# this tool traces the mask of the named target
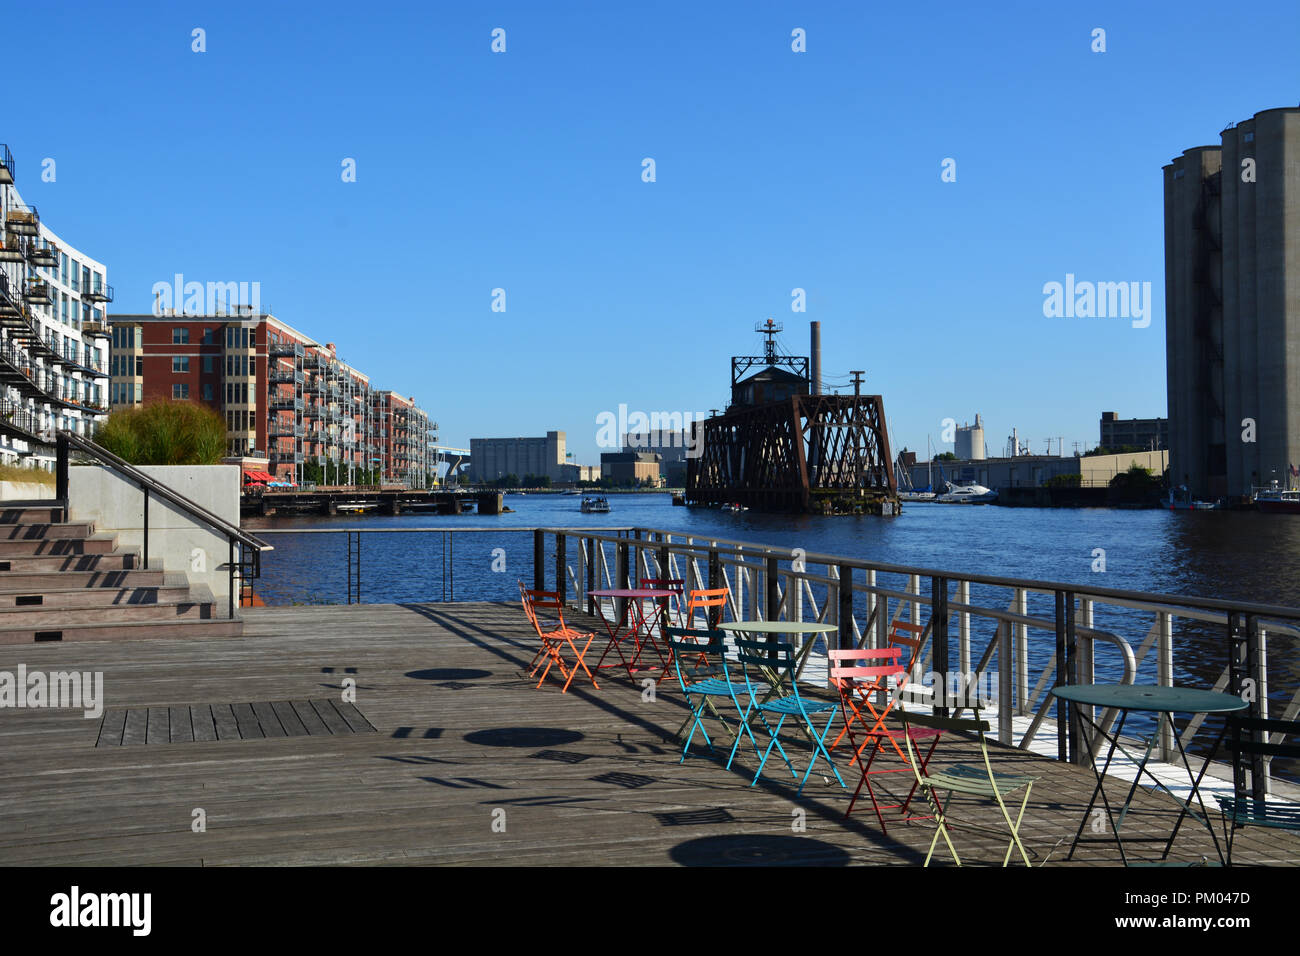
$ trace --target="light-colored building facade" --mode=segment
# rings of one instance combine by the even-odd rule
[[[1171,480],[1201,498],[1248,494],[1252,488],[1284,477],[1292,464],[1300,465],[1300,107],[1265,110],[1221,132],[1219,145],[1190,148],[1164,168],[1166,322]]]
[[[521,479],[529,475],[549,477],[554,482],[577,480],[567,477],[565,469],[567,461],[566,433],[562,431],[549,431],[543,437],[488,438],[472,438],[470,443],[471,481],[492,483],[513,474]]]
[[[0,461],[53,468],[55,431],[65,429],[90,437],[107,412],[109,338],[104,322],[104,304],[112,299],[105,265],[74,248],[48,228],[36,208],[25,203],[16,188],[14,160],[7,146],[0,145]]]

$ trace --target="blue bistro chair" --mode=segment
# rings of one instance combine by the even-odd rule
[[[766,750],[759,755],[756,740],[755,751],[760,763],[750,786],[756,785],[774,746],[795,778],[798,774],[779,740],[779,734],[787,718],[794,717],[807,732],[813,744],[813,753],[796,793],[801,793],[819,756],[824,757],[841,786],[847,789],[825,746],[824,741],[839,708],[838,702],[809,699],[800,694],[797,676],[793,643],[774,639],[756,640],[737,638],[735,644],[744,673],[746,689],[749,700],[741,723],[747,730],[752,716],[756,715],[770,737]],[[756,684],[766,684],[784,695],[760,701],[762,692]],[[829,713],[825,726],[818,732],[811,716]],[[728,765],[733,761],[740,742],[737,735]],[[769,715],[778,717],[775,728],[768,721]]]
[[[691,729],[684,742],[681,763],[690,755],[690,747],[696,730],[700,732],[711,753],[714,748],[701,719],[707,711],[730,735],[738,738],[741,729],[753,739],[752,732],[742,722],[740,730],[733,730],[713,702],[714,697],[730,699],[738,719],[741,713],[740,695],[745,694],[745,683],[730,681],[725,652],[724,631],[667,627],[664,632],[678,680],[691,712]]]

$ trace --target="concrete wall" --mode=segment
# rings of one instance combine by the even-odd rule
[[[0,501],[18,501],[54,498],[56,489],[53,483],[0,481]]]
[[[215,616],[223,616],[228,608],[229,588],[228,564],[229,548],[226,536],[201,524],[176,507],[151,496],[149,506],[149,567],[187,574],[192,585],[207,584],[216,599]],[[73,465],[69,470],[69,500],[70,521],[92,521],[96,531],[117,534],[119,547],[142,549],[143,545],[143,493],[139,487],[103,465]],[[139,466],[144,473],[237,527],[240,519],[240,469],[234,465],[205,466]]]
[[[1156,477],[1162,475],[1169,465],[1169,450],[1084,457],[1079,459],[1079,471],[1083,487],[1095,487],[1105,485],[1118,473],[1127,471],[1135,464],[1151,470]]]

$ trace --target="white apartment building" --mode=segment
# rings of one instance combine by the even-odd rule
[[[0,461],[53,468],[55,431],[64,428],[89,437],[107,412],[109,334],[103,307],[113,298],[104,265],[70,246],[43,223],[36,208],[25,203],[15,187],[14,160],[8,148],[0,143],[0,321]]]

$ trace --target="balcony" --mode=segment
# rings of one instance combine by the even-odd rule
[[[272,396],[269,405],[270,409],[274,411],[292,411],[300,413],[304,412],[304,401],[300,398],[289,396]]]
[[[110,285],[97,283],[81,292],[81,297],[83,301],[94,303],[105,303],[112,302],[114,298],[114,288]]]
[[[39,232],[39,214],[35,207],[9,209],[6,215],[6,228],[9,234],[20,236],[37,236]]]
[[[59,264],[59,257],[60,253],[58,247],[52,243],[42,246],[30,241],[27,245],[27,261],[31,266],[41,268],[57,268]]]
[[[271,370],[268,377],[270,383],[275,384],[287,384],[302,385],[304,381],[303,372],[293,369],[287,369],[276,367]]]
[[[301,344],[280,342],[271,345],[269,349],[269,354],[274,357],[287,357],[302,358],[304,355],[304,349]]]
[[[300,438],[304,437],[305,430],[303,426],[290,423],[282,423],[278,421],[273,421],[270,425],[268,431],[269,438]]]
[[[53,301],[49,285],[42,280],[29,280],[25,285],[23,291],[23,300],[30,305],[50,305]]]
[[[0,262],[24,262],[26,254],[26,245],[20,236],[0,234]]]
[[[11,152],[6,144],[0,144],[0,185],[13,185],[15,181],[14,176],[14,161]]]

